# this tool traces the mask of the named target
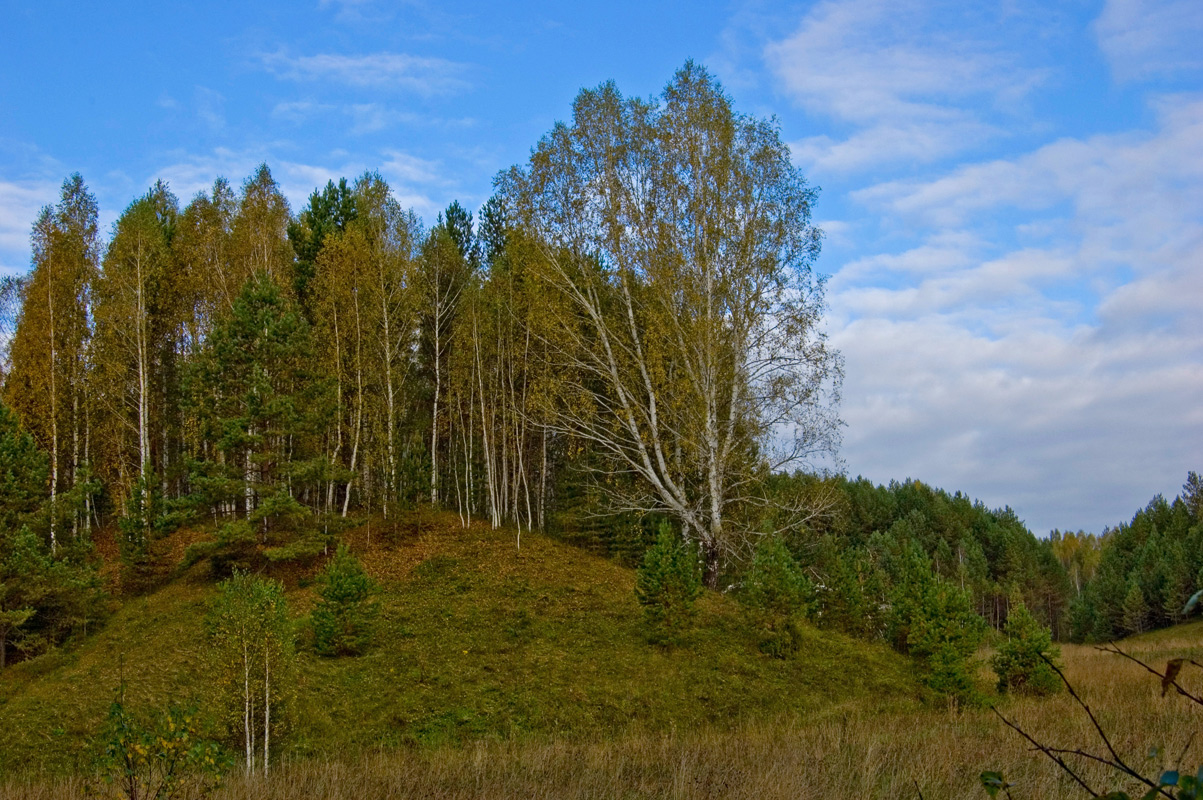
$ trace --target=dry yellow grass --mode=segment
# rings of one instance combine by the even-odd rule
[[[677,798],[684,800],[707,798],[918,798],[986,797],[977,780],[982,769],[999,769],[1015,784],[1014,797],[1031,799],[1087,796],[988,710],[870,713],[853,706],[807,718],[755,724],[722,732],[694,732],[671,736],[632,736],[591,744],[498,742],[429,751],[385,751],[351,762],[310,761],[277,766],[270,781],[233,776],[217,796],[228,800],[422,798]],[[1173,695],[1162,698],[1157,680],[1134,663],[1090,647],[1065,646],[1063,656],[1066,672],[1127,761],[1151,774],[1173,764],[1194,733],[1203,727],[1203,708]],[[1067,694],[1048,699],[1001,699],[997,708],[1046,744],[1101,752],[1102,746],[1086,716]],[[1199,657],[1203,648],[1203,625],[1192,625],[1124,642],[1123,648],[1160,667],[1172,657]],[[11,785],[0,791],[1,798],[82,798],[81,780],[39,785]],[[1097,789],[1136,788],[1099,765],[1083,765],[1083,772]],[[1203,688],[1203,672],[1192,668],[1181,680],[1196,689]],[[1203,746],[1188,751],[1183,766],[1203,763]],[[1165,755],[1147,758],[1151,746],[1160,746]]]

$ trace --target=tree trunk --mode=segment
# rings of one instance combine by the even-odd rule
[[[270,732],[271,698],[270,687],[271,683],[270,674],[270,645],[265,641],[264,646],[264,688],[265,696],[264,719],[263,762],[263,776],[267,777],[269,769],[269,750]]]
[[[250,680],[250,662],[248,645],[244,640],[243,645],[244,675],[244,717],[245,771],[249,776],[254,768],[254,755],[252,741],[251,697]]]

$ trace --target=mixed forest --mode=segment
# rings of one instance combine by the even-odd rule
[[[452,202],[427,229],[374,172],[321,186],[299,210],[290,209],[266,163],[237,186],[223,179],[184,202],[158,181],[101,232],[96,200],[77,173],[33,223],[31,270],[4,284],[3,406],[0,410],[0,666],[32,658],[103,627],[107,597],[135,597],[164,584],[179,566],[164,544],[180,529],[193,532],[182,562],[217,581],[283,573],[292,565],[343,564],[354,595],[358,572],[338,546],[343,532],[367,521],[385,538],[435,510],[513,531],[515,549],[535,530],[641,570],[640,600],[653,607],[673,572],[693,573],[698,586],[738,596],[757,611],[764,653],[786,658],[799,644],[799,624],[887,643],[918,660],[932,689],[969,702],[977,693],[966,664],[983,641],[1020,617],[1061,640],[1104,641],[1181,622],[1188,599],[1203,586],[1203,484],[1194,472],[1172,503],[1160,497],[1103,535],[1058,532],[1038,539],[1015,514],[910,479],[882,486],[817,468],[837,462],[842,361],[822,334],[824,280],[816,270],[822,234],[810,221],[817,194],[792,163],[775,123],[740,115],[707,72],[689,63],[656,100],[623,97],[611,83],[578,95],[571,122],[557,125],[534,147],[529,162],[497,175],[494,196],[476,213]],[[103,571],[96,542],[114,541],[117,570]],[[673,606],[664,600],[657,617],[672,642]],[[327,643],[328,656],[368,646]]]

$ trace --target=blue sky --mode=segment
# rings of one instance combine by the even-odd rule
[[[848,472],[881,482],[908,476],[1014,508],[1037,534],[1054,527],[1093,530],[1127,519],[1155,493],[1177,494],[1188,469],[1203,470],[1203,87],[1203,4],[1195,0],[1127,0],[972,3],[917,0],[837,0],[815,3],[446,3],[337,0],[187,4],[0,2],[0,272],[27,271],[29,226],[69,172],[80,171],[98,197],[106,230],[123,207],[160,177],[185,201],[220,174],[237,184],[266,159],[295,209],[325,180],[379,169],[400,199],[429,221],[453,198],[474,209],[487,199],[495,172],[526,158],[539,136],[567,115],[577,90],[613,78],[627,95],[656,94],[687,57],[707,65],[745,113],[776,117],[798,165],[822,192],[815,216],[827,234],[819,269],[830,275],[827,331],[846,356],[844,461]]]

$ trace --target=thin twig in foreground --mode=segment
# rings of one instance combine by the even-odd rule
[[[1096,647],[1095,649],[1104,652],[1112,653],[1120,655],[1127,659],[1132,661],[1151,673],[1157,676],[1164,682],[1166,682],[1166,675],[1162,673],[1135,657],[1121,650],[1117,647],[1113,645]],[[1189,692],[1179,685],[1175,679],[1172,679],[1167,682],[1174,687],[1179,694],[1189,699],[1199,705],[1203,705],[1203,699]],[[1201,666],[1192,660],[1190,663]]]
[[[1009,727],[1018,733],[1038,750],[1046,755],[1093,797],[1100,797],[1099,793],[1095,792],[1053,749],[1046,746],[1037,741],[1019,726],[1008,719],[992,705],[991,710]]]
[[[1047,656],[1040,654],[1041,659],[1053,669],[1061,679],[1071,696],[1086,713],[1099,736],[1113,759],[1112,767],[1143,783],[1150,788],[1157,789],[1168,798],[1172,799],[1172,795],[1160,789],[1159,785],[1136,771],[1125,763],[1113,746],[1102,727],[1088,705],[1079,696],[1060,668]]]

